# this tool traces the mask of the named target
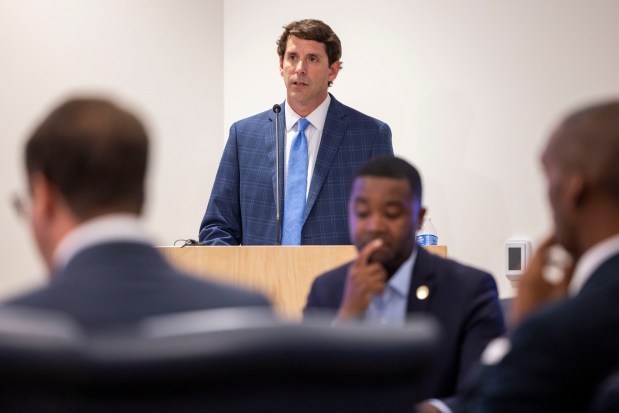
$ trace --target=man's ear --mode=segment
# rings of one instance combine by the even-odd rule
[[[330,72],[328,78],[329,81],[334,81],[336,78],[339,72],[341,64],[341,63],[339,60],[335,62],[330,66]]]
[[[587,189],[587,184],[584,176],[580,173],[572,173],[566,178],[563,190],[563,195],[565,203],[571,208],[577,208],[581,206],[584,201]]]
[[[30,187],[32,199],[32,210],[33,218],[42,219],[47,222],[54,214],[57,200],[55,199],[57,195],[48,179],[41,172],[34,172],[30,177]]]

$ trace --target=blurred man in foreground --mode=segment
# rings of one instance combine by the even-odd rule
[[[542,155],[542,162],[546,175],[548,196],[554,219],[554,232],[540,247],[522,278],[515,304],[513,321],[517,326],[509,342],[489,347],[487,361],[476,387],[468,394],[465,412],[586,412],[600,382],[619,365],[619,189],[619,100],[585,108],[568,116],[552,134]],[[571,254],[572,263],[558,254],[557,243]]]
[[[8,305],[53,310],[72,316],[85,329],[100,329],[137,321],[148,316],[166,313],[235,306],[268,306],[266,300],[258,295],[199,280],[180,273],[171,267],[151,245],[139,222],[145,197],[144,182],[147,163],[148,137],[142,123],[131,113],[106,100],[85,98],[70,100],[56,108],[33,133],[26,146],[25,157],[31,202],[21,201],[22,210],[27,214],[41,254],[50,271],[50,285],[9,301]],[[23,208],[26,203],[31,204],[30,208]]]

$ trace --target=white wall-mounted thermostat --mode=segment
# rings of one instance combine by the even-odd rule
[[[526,269],[531,256],[531,245],[530,241],[522,240],[507,240],[505,246],[505,256],[506,276],[511,281],[518,281],[520,277]]]

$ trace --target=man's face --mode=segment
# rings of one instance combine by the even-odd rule
[[[328,83],[336,78],[340,65],[339,61],[329,65],[325,44],[316,41],[301,39],[291,35],[287,41],[283,59],[280,58],[280,72],[284,80],[287,91],[287,98],[291,107],[310,107],[315,108],[327,97]]]
[[[363,176],[355,179],[348,207],[350,236],[359,251],[372,240],[379,238],[383,240],[383,245],[373,256],[371,260],[381,262],[388,269],[397,269],[412,253],[415,243],[415,235],[425,212],[420,206],[420,202],[414,198],[407,180],[379,177]]]
[[[558,155],[556,148],[558,137],[556,133],[549,141],[542,155],[542,163],[546,177],[547,191],[547,197],[551,207],[554,224],[554,235],[557,242],[561,244],[564,248],[573,254],[577,253],[574,235],[575,231],[574,224],[576,221],[574,213],[574,207],[573,198],[570,193],[569,182],[571,175],[561,164],[558,159]]]

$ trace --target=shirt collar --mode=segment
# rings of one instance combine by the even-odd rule
[[[331,101],[331,97],[328,93],[327,96],[323,102],[313,111],[309,115],[305,117],[310,123],[315,128],[322,133],[326,120],[328,109]],[[287,132],[290,132],[301,117],[290,107],[286,99],[285,106],[285,119]]]
[[[571,281],[569,287],[569,294],[574,295],[578,294],[594,272],[608,259],[619,252],[619,233],[595,245],[584,253],[577,264]]]
[[[130,214],[110,214],[90,220],[82,224],[63,238],[55,250],[53,256],[54,269],[57,271],[65,267],[68,262],[80,251],[89,247],[111,241],[127,241],[150,244],[149,238],[146,234],[137,216]]]
[[[408,297],[412,272],[413,267],[416,260],[418,247],[414,247],[413,251],[409,257],[398,269],[393,275],[388,282],[388,287],[394,291],[398,294],[403,297]]]

